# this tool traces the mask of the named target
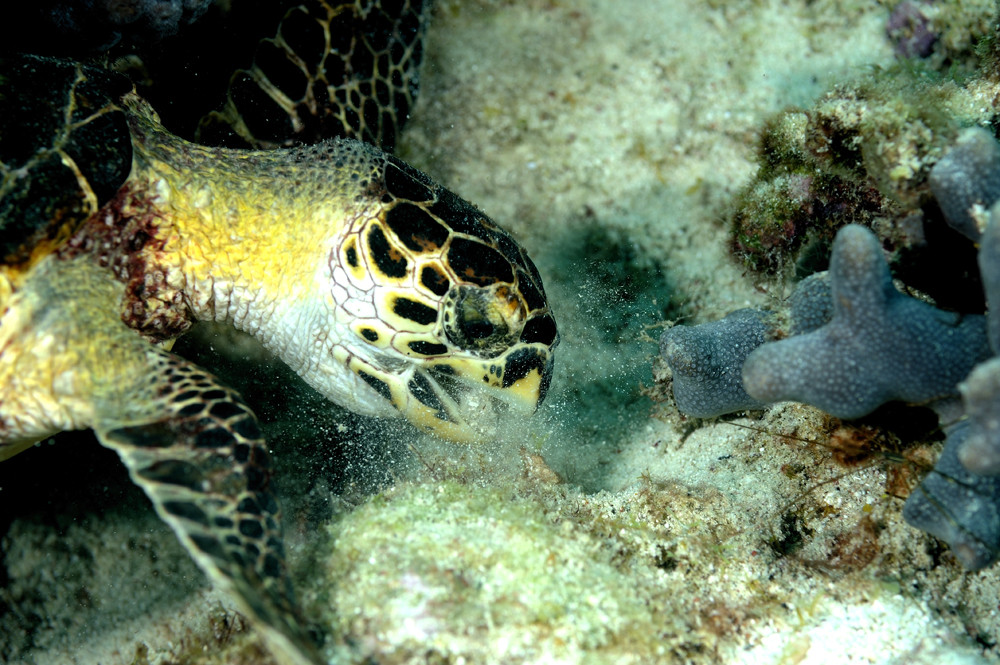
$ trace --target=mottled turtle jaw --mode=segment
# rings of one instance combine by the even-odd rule
[[[506,419],[519,419],[531,416],[544,399],[552,376],[553,362],[551,349],[538,345],[510,349],[507,353],[492,359],[448,357],[429,363],[409,363],[400,371],[387,371],[355,358],[351,362],[351,368],[383,398],[389,401],[399,413],[417,427],[446,439],[459,442],[472,442],[490,435]]]

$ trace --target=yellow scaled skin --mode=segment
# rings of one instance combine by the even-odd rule
[[[20,452],[39,439],[62,430],[93,428],[102,443],[118,451],[135,482],[147,492],[157,510],[212,581],[235,594],[244,611],[254,618],[273,652],[287,665],[317,665],[320,661],[298,627],[294,607],[279,585],[270,588],[256,580],[248,586],[243,568],[220,562],[193,544],[191,526],[165,508],[169,499],[200,502],[205,512],[217,511],[222,516],[241,497],[250,495],[240,472],[230,495],[206,473],[204,482],[189,492],[146,477],[142,471],[161,461],[212,465],[211,451],[198,452],[185,445],[154,449],[148,453],[124,443],[118,433],[125,429],[161,422],[170,415],[165,403],[174,397],[164,393],[165,376],[161,374],[164,355],[123,323],[116,310],[125,289],[88,255],[69,258],[48,254],[22,271],[6,266],[0,270],[0,378],[0,462]],[[16,292],[11,289],[12,282],[22,284]]]
[[[117,310],[124,286],[110,279],[107,272],[85,257],[62,262],[50,254],[34,265],[24,279],[25,286],[13,294],[5,287],[0,305],[0,444],[0,460],[7,459],[39,439],[59,431],[115,425],[142,418],[142,406],[152,401],[141,377],[146,367],[145,356],[152,348],[119,320]],[[0,284],[8,288],[14,275],[9,269],[0,273]],[[75,343],[86,338],[87,344]]]

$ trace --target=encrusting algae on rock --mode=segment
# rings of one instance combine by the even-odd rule
[[[379,663],[418,662],[418,653],[451,662],[501,663],[506,662],[575,662],[590,651],[598,662],[644,662],[666,647],[655,638],[635,639],[653,628],[654,619],[648,591],[635,588],[634,577],[615,565],[611,549],[535,500],[493,487],[479,487],[448,480],[438,483],[402,484],[380,495],[331,526],[332,544],[325,567],[332,585],[329,608],[336,608],[332,623],[340,634],[360,641],[356,648]]]

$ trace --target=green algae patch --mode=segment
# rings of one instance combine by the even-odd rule
[[[921,219],[931,197],[927,180],[931,168],[950,146],[962,127],[992,125],[997,115],[993,104],[983,100],[996,98],[997,84],[989,68],[974,75],[959,68],[943,74],[920,62],[905,61],[886,67],[873,67],[867,75],[839,84],[805,108],[788,108],[763,123],[757,143],[758,172],[735,198],[731,216],[732,250],[745,266],[763,274],[790,274],[793,265],[804,275],[826,266],[810,266],[815,254],[828,257],[830,243],[839,228],[854,223],[872,228],[891,246],[908,249],[921,245],[924,236],[907,229]]]
[[[375,498],[330,528],[334,543],[325,565],[333,585],[328,607],[335,608],[334,631],[355,650],[382,663],[427,662],[570,662],[617,663],[638,662],[658,652],[649,601],[643,589],[635,588],[635,579],[616,568],[602,542],[569,521],[557,521],[540,503],[500,490],[447,481],[428,485],[403,484]]]

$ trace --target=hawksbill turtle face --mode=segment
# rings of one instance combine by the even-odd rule
[[[538,272],[521,246],[474,207],[395,158],[387,157],[381,187],[382,210],[377,216],[357,220],[331,252],[330,261],[334,282],[333,295],[338,310],[347,311],[358,352],[350,357],[348,367],[370,387],[415,425],[453,440],[468,440],[512,409],[523,414],[533,412],[544,398],[552,376],[553,351],[559,339]]]

